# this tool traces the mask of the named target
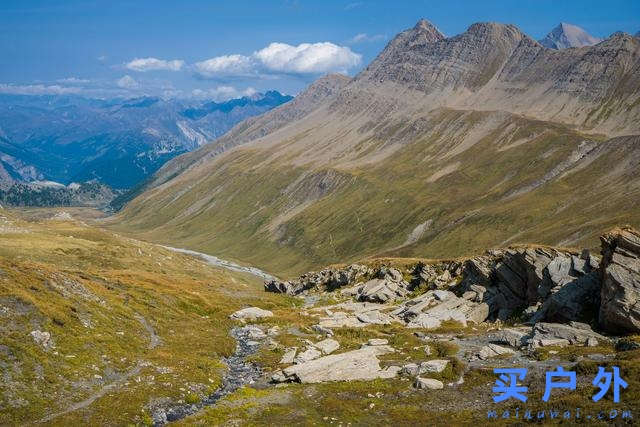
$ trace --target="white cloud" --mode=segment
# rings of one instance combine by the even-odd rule
[[[54,95],[73,94],[77,94],[81,92],[81,88],[75,87],[68,87],[57,85],[44,85],[42,84],[28,85],[0,84],[0,93],[7,94],[30,95]]]
[[[386,36],[381,34],[371,35],[371,36],[366,33],[359,33],[349,40],[349,44],[355,44],[369,42],[374,42],[381,41],[386,39]]]
[[[303,43],[297,46],[281,43],[272,43],[248,56],[238,54],[219,56],[194,64],[194,70],[200,76],[205,78],[255,76],[269,74],[320,74],[330,72],[344,72],[360,64],[361,56],[347,47],[339,46],[329,42],[321,42],[319,43]]]
[[[184,60],[164,60],[150,57],[148,58],[137,58],[125,64],[125,68],[135,71],[143,72],[150,71],[158,70],[175,71],[179,71],[184,65]]]
[[[236,76],[249,75],[253,74],[253,64],[252,59],[246,56],[237,54],[225,55],[216,57],[194,64],[194,67],[196,71],[200,76],[210,78],[220,76],[227,76],[234,75]]]
[[[361,60],[361,55],[354,53],[347,47],[339,46],[329,42],[313,43],[304,43],[297,46],[293,46],[283,43],[273,43],[253,55],[269,70],[278,72],[302,74],[315,74],[336,71],[346,72],[346,70],[357,66]]]
[[[92,81],[88,79],[83,79],[74,77],[70,77],[68,78],[59,79],[56,81],[60,83],[75,84],[84,84],[89,83]]]
[[[244,96],[252,96],[258,92],[252,87],[248,87],[244,90],[239,90],[232,86],[223,85],[215,88],[203,89],[196,89],[192,91],[192,97],[202,99],[211,99],[217,101],[223,101]]]
[[[362,2],[354,2],[347,4],[344,8],[344,10],[350,10],[363,6],[364,3]]]
[[[129,75],[126,75],[116,81],[117,86],[124,89],[134,89],[139,87],[139,83]]]

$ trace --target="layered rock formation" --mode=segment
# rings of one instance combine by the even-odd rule
[[[388,324],[398,320],[410,328],[437,328],[447,321],[456,321],[466,326],[469,321],[478,324],[486,321],[514,319],[538,325],[548,322],[572,325],[581,322],[600,324],[606,329],[616,332],[640,332],[640,312],[637,305],[640,300],[640,235],[632,229],[620,229],[602,236],[602,261],[585,249],[581,254],[548,247],[518,247],[502,250],[493,250],[484,255],[461,261],[449,261],[430,264],[416,263],[407,280],[398,269],[385,267],[373,268],[355,264],[342,269],[329,269],[316,273],[308,273],[293,281],[270,280],[265,282],[265,290],[295,295],[311,292],[330,292],[339,289],[342,296],[352,297],[361,303],[347,303],[335,307],[318,323],[321,328],[344,327],[360,327],[370,324]],[[534,333],[534,341],[549,332],[539,328]],[[589,336],[583,339],[574,338],[568,341],[584,343]],[[556,339],[568,338],[554,330]],[[406,298],[413,292],[419,294],[412,298]]]
[[[600,323],[606,329],[614,333],[627,332],[640,333],[640,234],[635,230],[628,228],[614,230],[602,237],[603,255],[600,273],[602,282],[600,312]]]

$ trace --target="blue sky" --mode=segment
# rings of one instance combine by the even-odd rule
[[[70,0],[26,1],[3,0],[0,4],[0,54],[3,58],[0,70],[0,92],[35,93],[75,93],[90,96],[134,96],[144,94],[219,99],[272,89],[294,94],[323,73],[330,71],[346,72],[352,75],[371,61],[393,36],[423,17],[433,23],[448,37],[460,33],[474,22],[491,21],[515,24],[524,32],[538,40],[560,22],[569,22],[582,27],[594,36],[605,37],[618,30],[634,33],[640,30],[640,0],[579,1],[560,0],[408,1],[322,0],[234,1],[198,0],[171,1],[121,0]]]

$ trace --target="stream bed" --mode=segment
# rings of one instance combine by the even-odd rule
[[[236,341],[236,348],[234,354],[227,358],[223,358],[224,363],[228,366],[228,371],[224,374],[221,386],[213,393],[196,404],[178,404],[163,408],[156,408],[152,414],[155,426],[161,426],[169,422],[176,421],[193,414],[206,407],[214,405],[218,400],[244,386],[255,383],[260,377],[262,372],[259,366],[246,361],[247,357],[253,354],[259,349],[260,343],[259,339],[264,338],[264,333],[254,326],[235,327],[231,331],[231,335]]]

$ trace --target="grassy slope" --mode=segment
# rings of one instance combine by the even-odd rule
[[[233,323],[226,316],[247,304],[274,309],[291,303],[285,298],[263,294],[258,279],[211,268],[199,260],[78,223],[43,220],[28,222],[7,211],[0,211],[0,252],[0,364],[4,373],[0,381],[0,425],[32,423],[49,415],[61,412],[107,388],[105,394],[86,407],[51,419],[50,424],[65,425],[76,423],[123,425],[146,420],[145,407],[152,399],[169,398],[176,400],[197,399],[218,386],[224,367],[219,359],[233,352],[235,344],[228,332]],[[29,334],[33,329],[51,333],[56,348],[45,349],[36,343]],[[159,337],[159,344],[150,349],[151,335],[144,321]]]
[[[572,170],[529,192],[510,198],[506,197],[510,191],[523,187],[541,178],[568,157],[587,137],[564,126],[513,116],[487,130],[478,138],[473,127],[490,119],[492,114],[444,110],[434,122],[440,124],[401,146],[389,157],[377,163],[350,162],[347,166],[337,166],[336,188],[317,200],[298,200],[290,185],[312,170],[313,166],[297,166],[294,141],[282,142],[293,148],[282,151],[271,148],[269,153],[285,153],[269,158],[258,146],[243,148],[228,153],[207,167],[200,167],[133,201],[116,220],[115,228],[135,233],[143,238],[191,248],[252,264],[281,276],[293,275],[334,262],[346,262],[378,254],[440,258],[465,255],[508,243],[529,242],[568,246],[597,246],[597,236],[613,225],[624,223],[640,226],[639,192],[640,172],[634,166],[617,169],[628,158],[637,164],[638,150],[632,144],[614,146],[586,167]],[[386,132],[377,139],[365,139],[356,146],[362,161],[370,150],[394,139],[400,140],[413,123],[401,121],[387,125]],[[417,224],[430,220],[431,225],[416,243],[400,248]],[[458,168],[434,181],[433,175],[448,166]],[[316,187],[310,179],[304,178],[299,185],[312,192]],[[275,227],[272,222],[287,212],[293,212]],[[470,141],[476,141],[464,150],[455,150]],[[528,142],[508,148],[519,140]]]

